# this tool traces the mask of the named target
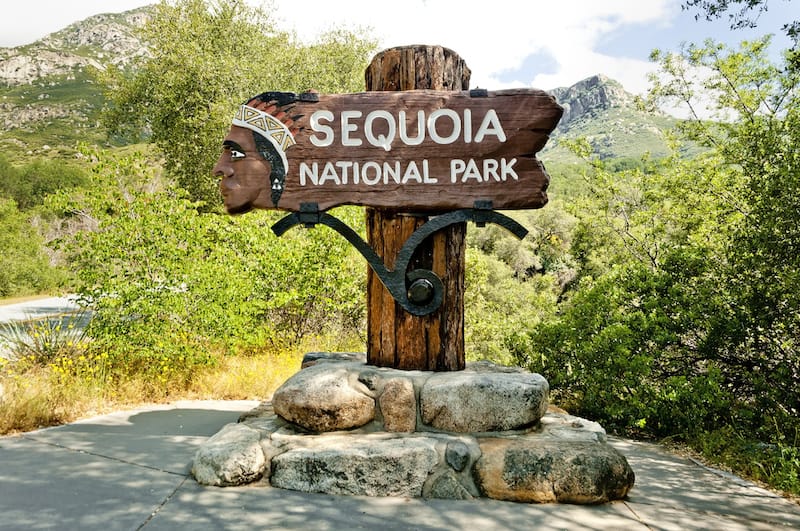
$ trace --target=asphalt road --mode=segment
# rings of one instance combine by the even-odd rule
[[[0,301],[0,357],[8,357],[8,352],[6,346],[6,341],[3,337],[4,325],[11,323],[54,318],[70,314],[80,309],[73,296],[65,296],[63,297],[45,297],[7,304]]]
[[[73,312],[79,309],[74,297],[68,296],[62,297],[48,297],[7,304],[0,301],[0,323],[38,319]]]

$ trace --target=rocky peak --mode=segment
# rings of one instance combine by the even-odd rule
[[[88,66],[99,68],[106,64],[125,65],[134,58],[146,53],[146,48],[135,35],[135,29],[143,24],[149,15],[150,8],[146,7],[122,13],[97,15],[71,25],[42,39],[31,44],[13,48],[0,48],[0,85],[13,86],[31,84],[45,77],[59,75],[69,75],[76,69],[82,69]]]
[[[614,107],[625,107],[633,105],[634,97],[624,89],[620,83],[601,74],[598,74],[585,79],[569,87],[562,87],[551,90],[550,92],[564,109],[564,113],[558,129],[567,129],[575,120],[589,116],[594,116],[599,112]]]
[[[71,25],[62,30],[47,36],[40,42],[45,46],[57,49],[67,50],[90,49],[96,54],[108,54],[112,62],[123,63],[127,62],[133,57],[141,54],[143,47],[141,41],[134,35],[135,29],[144,25],[148,18],[149,8],[142,8],[118,14],[100,14]]]

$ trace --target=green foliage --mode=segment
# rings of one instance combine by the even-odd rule
[[[692,433],[720,417],[729,407],[728,398],[713,366],[704,360],[704,345],[693,332],[714,309],[698,307],[698,303],[712,305],[696,287],[686,282],[683,273],[691,270],[686,263],[673,263],[671,256],[661,271],[654,271],[645,263],[636,261],[614,267],[597,279],[584,277],[567,301],[562,304],[558,315],[531,332],[528,347],[518,359],[530,368],[545,375],[550,383],[558,402],[589,418],[602,419],[612,430],[630,430],[662,436]]]
[[[375,43],[344,31],[331,31],[311,45],[299,44],[292,35],[281,31],[266,10],[251,8],[242,0],[227,2],[200,0],[181,0],[158,4],[152,17],[143,29],[143,37],[149,45],[150,55],[138,64],[133,74],[111,69],[102,74],[102,80],[108,87],[109,104],[103,121],[113,133],[138,138],[144,132],[163,151],[166,170],[189,192],[191,199],[205,202],[208,207],[219,203],[217,184],[211,173],[222,140],[238,104],[266,90],[304,91],[312,88],[324,92],[363,90],[363,70]]]
[[[60,358],[77,358],[79,353],[84,352],[86,339],[85,327],[91,316],[85,312],[52,317],[45,319],[39,319],[31,318],[25,321],[0,324],[0,344],[3,344],[11,359],[24,365],[32,364],[40,367],[44,367]]]
[[[679,54],[653,53],[662,70],[654,79],[650,103],[683,103],[696,117],[682,124],[678,133],[708,150],[690,160],[683,157],[680,145],[668,159],[621,165],[597,157],[589,142],[573,141],[572,150],[586,161],[583,187],[565,207],[577,219],[567,251],[573,258],[577,278],[561,296],[558,310],[527,333],[515,359],[548,377],[556,401],[613,429],[688,441],[728,460],[742,472],[790,490],[797,489],[796,435],[800,410],[800,357],[798,353],[800,302],[796,288],[800,273],[800,218],[798,158],[798,66],[794,52],[787,52],[782,65],[771,64],[766,55],[768,38],[731,50],[713,43],[688,47]],[[716,120],[703,119],[709,101]],[[721,440],[741,441],[721,448]],[[740,463],[733,456],[738,452],[745,457]]]
[[[687,133],[713,147],[718,155],[722,171],[738,175],[740,186],[721,191],[734,198],[742,215],[730,228],[726,257],[727,265],[717,281],[728,289],[724,294],[724,318],[710,322],[708,332],[717,345],[713,355],[721,362],[726,380],[737,390],[742,400],[751,401],[766,419],[754,413],[751,422],[764,438],[773,438],[796,428],[800,402],[796,384],[800,375],[800,357],[798,353],[800,302],[796,289],[800,267],[800,256],[798,252],[800,209],[796,191],[800,183],[798,150],[800,117],[797,87],[800,82],[800,71],[795,52],[786,52],[783,65],[772,64],[766,57],[769,39],[742,43],[740,50],[730,50],[710,42],[703,47],[690,47],[680,56],[661,56],[663,68],[673,80],[654,86],[654,95],[663,98],[680,98],[694,109],[699,98],[696,87],[715,92],[717,112],[737,119],[712,124],[696,121],[686,125]],[[697,67],[711,73],[698,80],[690,75]],[[762,422],[773,418],[778,422]]]
[[[800,440],[797,433],[791,438],[774,443],[755,442],[744,436],[732,426],[725,426],[700,435],[693,443],[703,457],[712,462],[723,462],[741,474],[758,481],[766,483],[774,488],[796,496],[800,493]]]
[[[141,167],[141,159],[133,156],[117,160],[99,162],[105,182],[97,178],[94,189],[52,199],[51,207],[94,220],[95,230],[83,231],[64,241],[71,267],[77,271],[79,296],[95,314],[88,330],[97,347],[108,352],[112,363],[127,366],[132,373],[152,372],[155,379],[171,380],[176,364],[182,367],[181,374],[191,378],[191,367],[210,364],[213,350],[229,351],[249,345],[278,344],[337,329],[345,336],[355,334],[363,319],[363,270],[354,273],[355,256],[343,238],[332,238],[321,230],[295,231],[278,240],[269,229],[279,214],[261,212],[239,217],[202,212],[179,190],[167,189],[151,192],[133,178]]]
[[[293,342],[297,342],[304,337],[329,331],[347,337],[360,334],[364,325],[366,293],[366,266],[362,257],[346,240],[326,227],[320,226],[311,230],[300,229],[277,239],[269,232],[268,237],[272,239],[275,256],[262,256],[263,267],[260,290],[267,300],[265,318],[272,323],[276,330]],[[350,226],[363,231],[364,217],[361,208],[339,208],[332,213]]]
[[[59,273],[51,266],[41,238],[30,222],[28,216],[20,212],[13,200],[0,198],[0,297],[6,297],[44,292],[57,286],[61,280]]]
[[[535,276],[521,280],[515,277],[513,269],[505,263],[474,248],[468,248],[465,284],[465,344],[468,360],[484,359],[507,365],[512,365],[514,352],[518,351],[525,331],[537,326],[554,305],[558,290],[557,281],[551,276]]]
[[[503,364],[513,364],[515,353],[525,350],[526,331],[534,328],[554,311],[557,299],[574,277],[574,264],[568,252],[571,232],[575,219],[564,211],[556,201],[555,207],[532,211],[519,211],[506,213],[529,230],[529,234],[521,241],[504,229],[494,225],[481,228],[469,227],[467,234],[465,293],[465,338],[467,357],[471,359],[486,359]]]
[[[42,204],[47,196],[58,191],[68,190],[87,185],[89,181],[87,174],[81,167],[59,160],[37,159],[19,167],[13,166],[4,155],[0,153],[0,196],[13,199],[21,210],[27,210]]]

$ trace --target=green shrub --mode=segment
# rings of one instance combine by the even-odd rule
[[[32,364],[43,367],[60,357],[71,358],[84,351],[86,347],[87,338],[85,328],[90,318],[85,311],[42,319],[30,318],[24,321],[15,321],[0,324],[0,342],[4,343],[9,356],[13,360]]]
[[[20,210],[28,210],[43,203],[47,196],[56,192],[69,190],[87,185],[90,181],[87,172],[80,167],[60,160],[37,159],[19,167],[12,166],[7,160],[4,155],[0,154],[0,195],[14,200]]]
[[[0,297],[7,297],[45,292],[54,288],[60,284],[62,276],[50,263],[41,237],[30,223],[28,216],[20,212],[13,200],[0,198]]]

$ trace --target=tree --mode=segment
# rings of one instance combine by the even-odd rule
[[[150,53],[129,72],[111,68],[100,77],[107,86],[109,104],[104,115],[104,121],[113,134],[123,134],[135,139],[145,133],[162,151],[166,169],[189,194],[192,199],[202,201],[210,208],[219,202],[216,180],[210,173],[220,149],[219,145],[238,105],[252,96],[266,90],[304,91],[311,88],[321,91],[351,91],[363,89],[363,70],[375,45],[373,41],[345,31],[332,31],[319,37],[318,41],[310,45],[300,44],[293,35],[279,29],[268,11],[250,7],[242,0],[179,0],[159,3],[142,32]]]
[[[521,356],[528,365],[552,377],[550,382],[582,411],[620,427],[642,426],[659,435],[691,435],[725,426],[774,445],[795,436],[800,410],[800,297],[796,288],[800,275],[800,117],[800,76],[792,49],[785,53],[783,64],[772,64],[767,56],[769,37],[731,49],[710,41],[669,54],[653,52],[661,71],[653,77],[652,100],[674,104],[677,99],[695,111],[710,100],[715,119],[706,119],[699,111],[679,129],[687,138],[704,146],[708,151],[689,161],[676,156],[648,168],[611,173],[597,160],[587,175],[589,198],[574,212],[579,219],[571,252],[578,262],[578,282],[562,301],[557,315],[530,334],[531,348]]]
[[[724,260],[729,227],[740,215],[719,192],[736,186],[734,176],[718,171],[719,158],[709,154],[688,162],[676,154],[662,161],[645,161],[641,167],[614,172],[580,145],[574,147],[592,162],[586,173],[586,195],[571,202],[569,207],[578,220],[571,236],[570,252],[576,263],[577,277],[562,295],[557,311],[528,333],[528,344],[516,352],[518,361],[549,378],[555,400],[577,413],[601,420],[612,428],[666,436],[687,435],[718,419],[730,399],[715,375],[715,367],[706,364],[707,323],[719,313],[718,271]]]
[[[13,200],[0,198],[0,297],[5,297],[44,292],[57,286],[59,277],[55,269],[51,267],[40,236],[31,225],[29,219],[18,210]]]
[[[161,381],[175,377],[191,377],[194,368],[213,361],[213,352],[235,352],[237,348],[279,346],[307,337],[334,335],[343,339],[356,337],[364,322],[364,290],[363,261],[345,239],[332,236],[325,226],[311,231],[295,230],[278,239],[268,229],[281,215],[276,212],[259,212],[237,217],[200,211],[181,188],[150,190],[145,184],[154,181],[156,169],[139,154],[116,157],[102,153],[93,156],[98,161],[94,187],[51,196],[47,206],[65,218],[72,216],[90,220],[95,228],[64,237],[61,244],[76,276],[76,291],[82,302],[94,312],[89,329],[93,347],[107,353],[109,360],[126,374],[143,372]],[[353,206],[337,214],[352,224],[364,217]]]
[[[759,15],[768,10],[768,0],[685,0],[681,9],[698,8],[705,13],[706,21],[720,18],[735,6],[739,6],[737,12],[728,13],[731,30],[757,27]],[[794,20],[784,24],[783,29],[789,37],[793,39],[796,47],[800,33],[800,21]],[[699,19],[701,14],[697,13],[694,18]],[[756,11],[755,15],[751,14]]]
[[[34,160],[20,167],[16,167],[10,164],[4,155],[0,154],[0,195],[12,199],[16,202],[19,209],[28,210],[43,203],[47,196],[58,191],[72,189],[88,184],[89,180],[87,175],[83,169],[64,161],[41,159]]]

